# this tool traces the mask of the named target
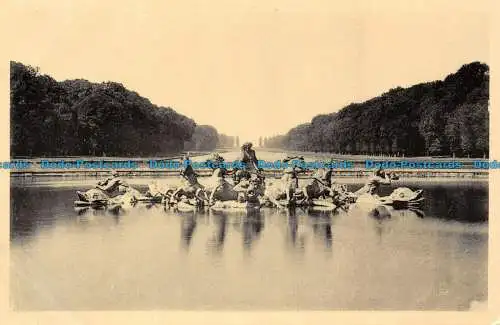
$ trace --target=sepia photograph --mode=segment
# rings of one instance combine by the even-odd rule
[[[13,312],[74,311],[460,311],[475,312],[488,310],[489,282],[490,174],[500,167],[500,159],[491,154],[490,47],[490,9],[488,1],[371,1],[303,3],[299,1],[243,2],[221,1],[215,8],[207,3],[145,2],[17,2],[9,8],[32,18],[30,30],[20,27],[15,49],[10,51],[9,157],[1,163],[9,179],[9,306]]]

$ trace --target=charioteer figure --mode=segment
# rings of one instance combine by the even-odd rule
[[[245,142],[241,147],[241,153],[240,160],[244,167],[243,169],[236,168],[233,178],[234,183],[237,184],[243,179],[250,180],[251,174],[256,174],[261,178],[261,171],[258,167],[258,160],[256,156],[255,150],[252,149],[253,144],[250,142]]]

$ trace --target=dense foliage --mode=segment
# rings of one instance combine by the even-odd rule
[[[191,146],[193,135],[197,150],[212,150],[217,144],[219,135],[213,127],[199,126],[191,119],[179,114],[171,108],[156,106],[147,99],[115,82],[93,83],[86,80],[70,80],[58,82],[49,76],[40,74],[38,69],[15,62],[11,62],[10,82],[11,88],[11,156],[60,156],[65,155],[120,156],[161,155],[182,152],[186,141]],[[206,130],[208,138],[203,137]]]
[[[231,148],[235,147],[236,143],[236,137],[223,134],[219,134],[219,139],[217,147],[220,148]]]
[[[353,103],[335,113],[315,116],[310,123],[302,124],[290,130],[287,134],[263,139],[264,147],[304,151],[329,152],[352,154],[389,154],[413,156],[433,155],[480,156],[489,155],[489,67],[477,61],[463,66],[456,73],[448,75],[444,80],[419,84],[405,89],[399,87],[363,103]]]
[[[219,136],[216,129],[212,126],[208,125],[197,125],[190,141],[186,142],[184,148],[187,150],[193,150],[197,151],[204,150],[211,150],[215,149],[217,145],[219,140]]]

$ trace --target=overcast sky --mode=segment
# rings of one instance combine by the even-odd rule
[[[333,112],[352,102],[360,102],[382,93],[393,87],[440,79],[469,62],[480,61],[488,63],[489,35],[488,1],[431,0],[421,1],[352,1],[257,0],[153,1],[81,1],[53,0],[49,1],[19,0],[3,5],[11,18],[17,16],[24,22],[11,27],[15,36],[10,51],[12,60],[35,66],[58,80],[80,78],[96,82],[116,81],[148,98],[157,105],[168,106],[202,124],[211,124],[221,132],[254,141],[259,137],[282,133],[300,123],[309,122],[316,114]]]

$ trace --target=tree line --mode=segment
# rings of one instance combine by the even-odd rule
[[[135,92],[126,89],[122,84],[114,82],[93,83],[82,79],[58,81],[47,75],[40,73],[38,68],[11,61],[10,68],[11,157],[56,156],[114,156],[165,155],[180,152],[184,150],[212,150],[219,146],[226,147],[233,146],[236,141],[234,137],[218,133],[214,127],[196,124],[194,120],[178,113],[170,107],[157,106]]]
[[[313,118],[311,122],[299,125],[282,135],[262,139],[263,147],[303,151],[325,152],[351,154],[384,154],[414,156],[440,156],[481,157],[489,155],[489,68],[485,63],[474,62],[462,66],[456,73],[452,73],[442,80],[418,84],[408,88],[397,87],[379,96],[362,103],[352,103],[335,113],[318,115]]]
[[[219,148],[231,148],[235,147],[237,142],[236,137],[218,133],[215,127],[208,125],[197,125],[191,138],[191,140],[185,142],[184,149],[190,151],[188,150],[197,151],[202,151],[213,150]]]

